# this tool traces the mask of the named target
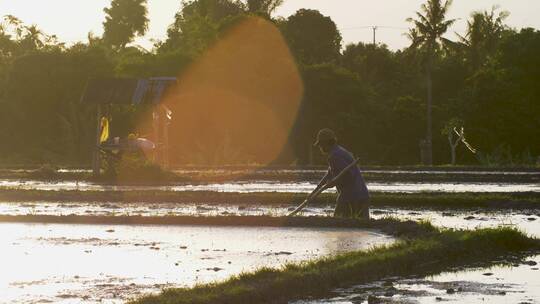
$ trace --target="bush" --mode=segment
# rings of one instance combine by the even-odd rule
[[[135,154],[125,154],[120,160],[115,162],[109,161],[105,163],[105,171],[103,177],[108,181],[113,180],[120,183],[131,182],[161,182],[170,180],[175,176],[172,172],[165,170],[157,164]]]

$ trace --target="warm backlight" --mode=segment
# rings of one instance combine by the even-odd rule
[[[179,84],[176,90],[167,97],[165,104],[174,112],[170,130],[171,159],[173,163],[214,165],[255,163],[264,165],[273,161],[285,148],[300,105],[303,93],[303,85],[294,60],[280,32],[273,23],[258,17],[248,17],[229,28],[216,43],[179,76]]]

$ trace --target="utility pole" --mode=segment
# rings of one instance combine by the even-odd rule
[[[373,31],[373,45],[376,45],[376,32],[378,27],[376,26],[374,26],[372,27]]]

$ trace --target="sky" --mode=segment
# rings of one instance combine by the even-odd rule
[[[275,16],[287,17],[301,8],[317,9],[324,15],[331,17],[337,25],[343,37],[344,44],[360,42],[371,42],[373,38],[372,26],[378,26],[377,35],[377,42],[386,44],[392,49],[399,49],[408,46],[409,42],[403,34],[409,26],[405,19],[413,16],[415,12],[425,0],[285,0],[284,4],[276,11]],[[78,41],[85,41],[89,31],[101,36],[104,17],[103,9],[110,4],[110,0],[0,0],[0,17],[9,14],[17,17],[27,24],[35,24],[47,33],[57,35],[61,41],[72,43]],[[506,23],[515,28],[532,27],[540,30],[540,0],[455,0],[449,14],[449,18],[459,18],[447,38],[455,38],[454,32],[464,33],[467,19],[474,10],[490,9],[494,4],[511,13]],[[181,7],[181,0],[148,0],[149,31],[144,37],[137,39],[136,43],[146,48],[151,49],[153,39],[165,39],[167,27],[172,23],[175,14]]]

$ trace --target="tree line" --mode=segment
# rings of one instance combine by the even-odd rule
[[[422,151],[424,163],[446,164],[519,165],[535,164],[540,150],[540,31],[530,28],[512,29],[505,22],[509,13],[498,7],[470,13],[465,33],[456,40],[449,40],[450,28],[455,20],[446,18],[451,1],[429,0],[410,17],[409,47],[395,51],[382,44],[357,43],[344,45],[340,31],[331,18],[311,9],[301,9],[286,18],[272,16],[283,0],[184,0],[168,30],[166,39],[156,42],[152,51],[132,45],[134,39],[145,34],[148,27],[146,0],[113,0],[105,10],[104,33],[101,37],[89,33],[87,41],[67,46],[55,36],[44,33],[35,25],[28,25],[14,16],[4,16],[0,28],[0,156],[4,163],[41,163],[86,164],[90,161],[95,132],[95,108],[80,104],[79,100],[87,80],[93,77],[143,77],[179,75],[208,50],[231,25],[249,16],[256,16],[272,22],[281,32],[295,60],[304,84],[304,94],[297,121],[290,134],[290,152],[275,161],[282,164],[306,164],[313,161],[312,140],[318,129],[328,127],[335,130],[341,142],[361,158],[364,164],[407,165],[420,163]],[[227,149],[238,149],[234,160],[224,157],[198,158],[198,163],[219,164],[247,161],[257,162],[257,155],[237,145],[232,133],[230,137],[215,146],[214,154]],[[124,134],[133,129],[141,115],[147,115],[148,109],[117,107],[115,111],[114,132]],[[189,158],[178,156],[176,163],[191,162]],[[467,144],[455,145],[460,133]]]

